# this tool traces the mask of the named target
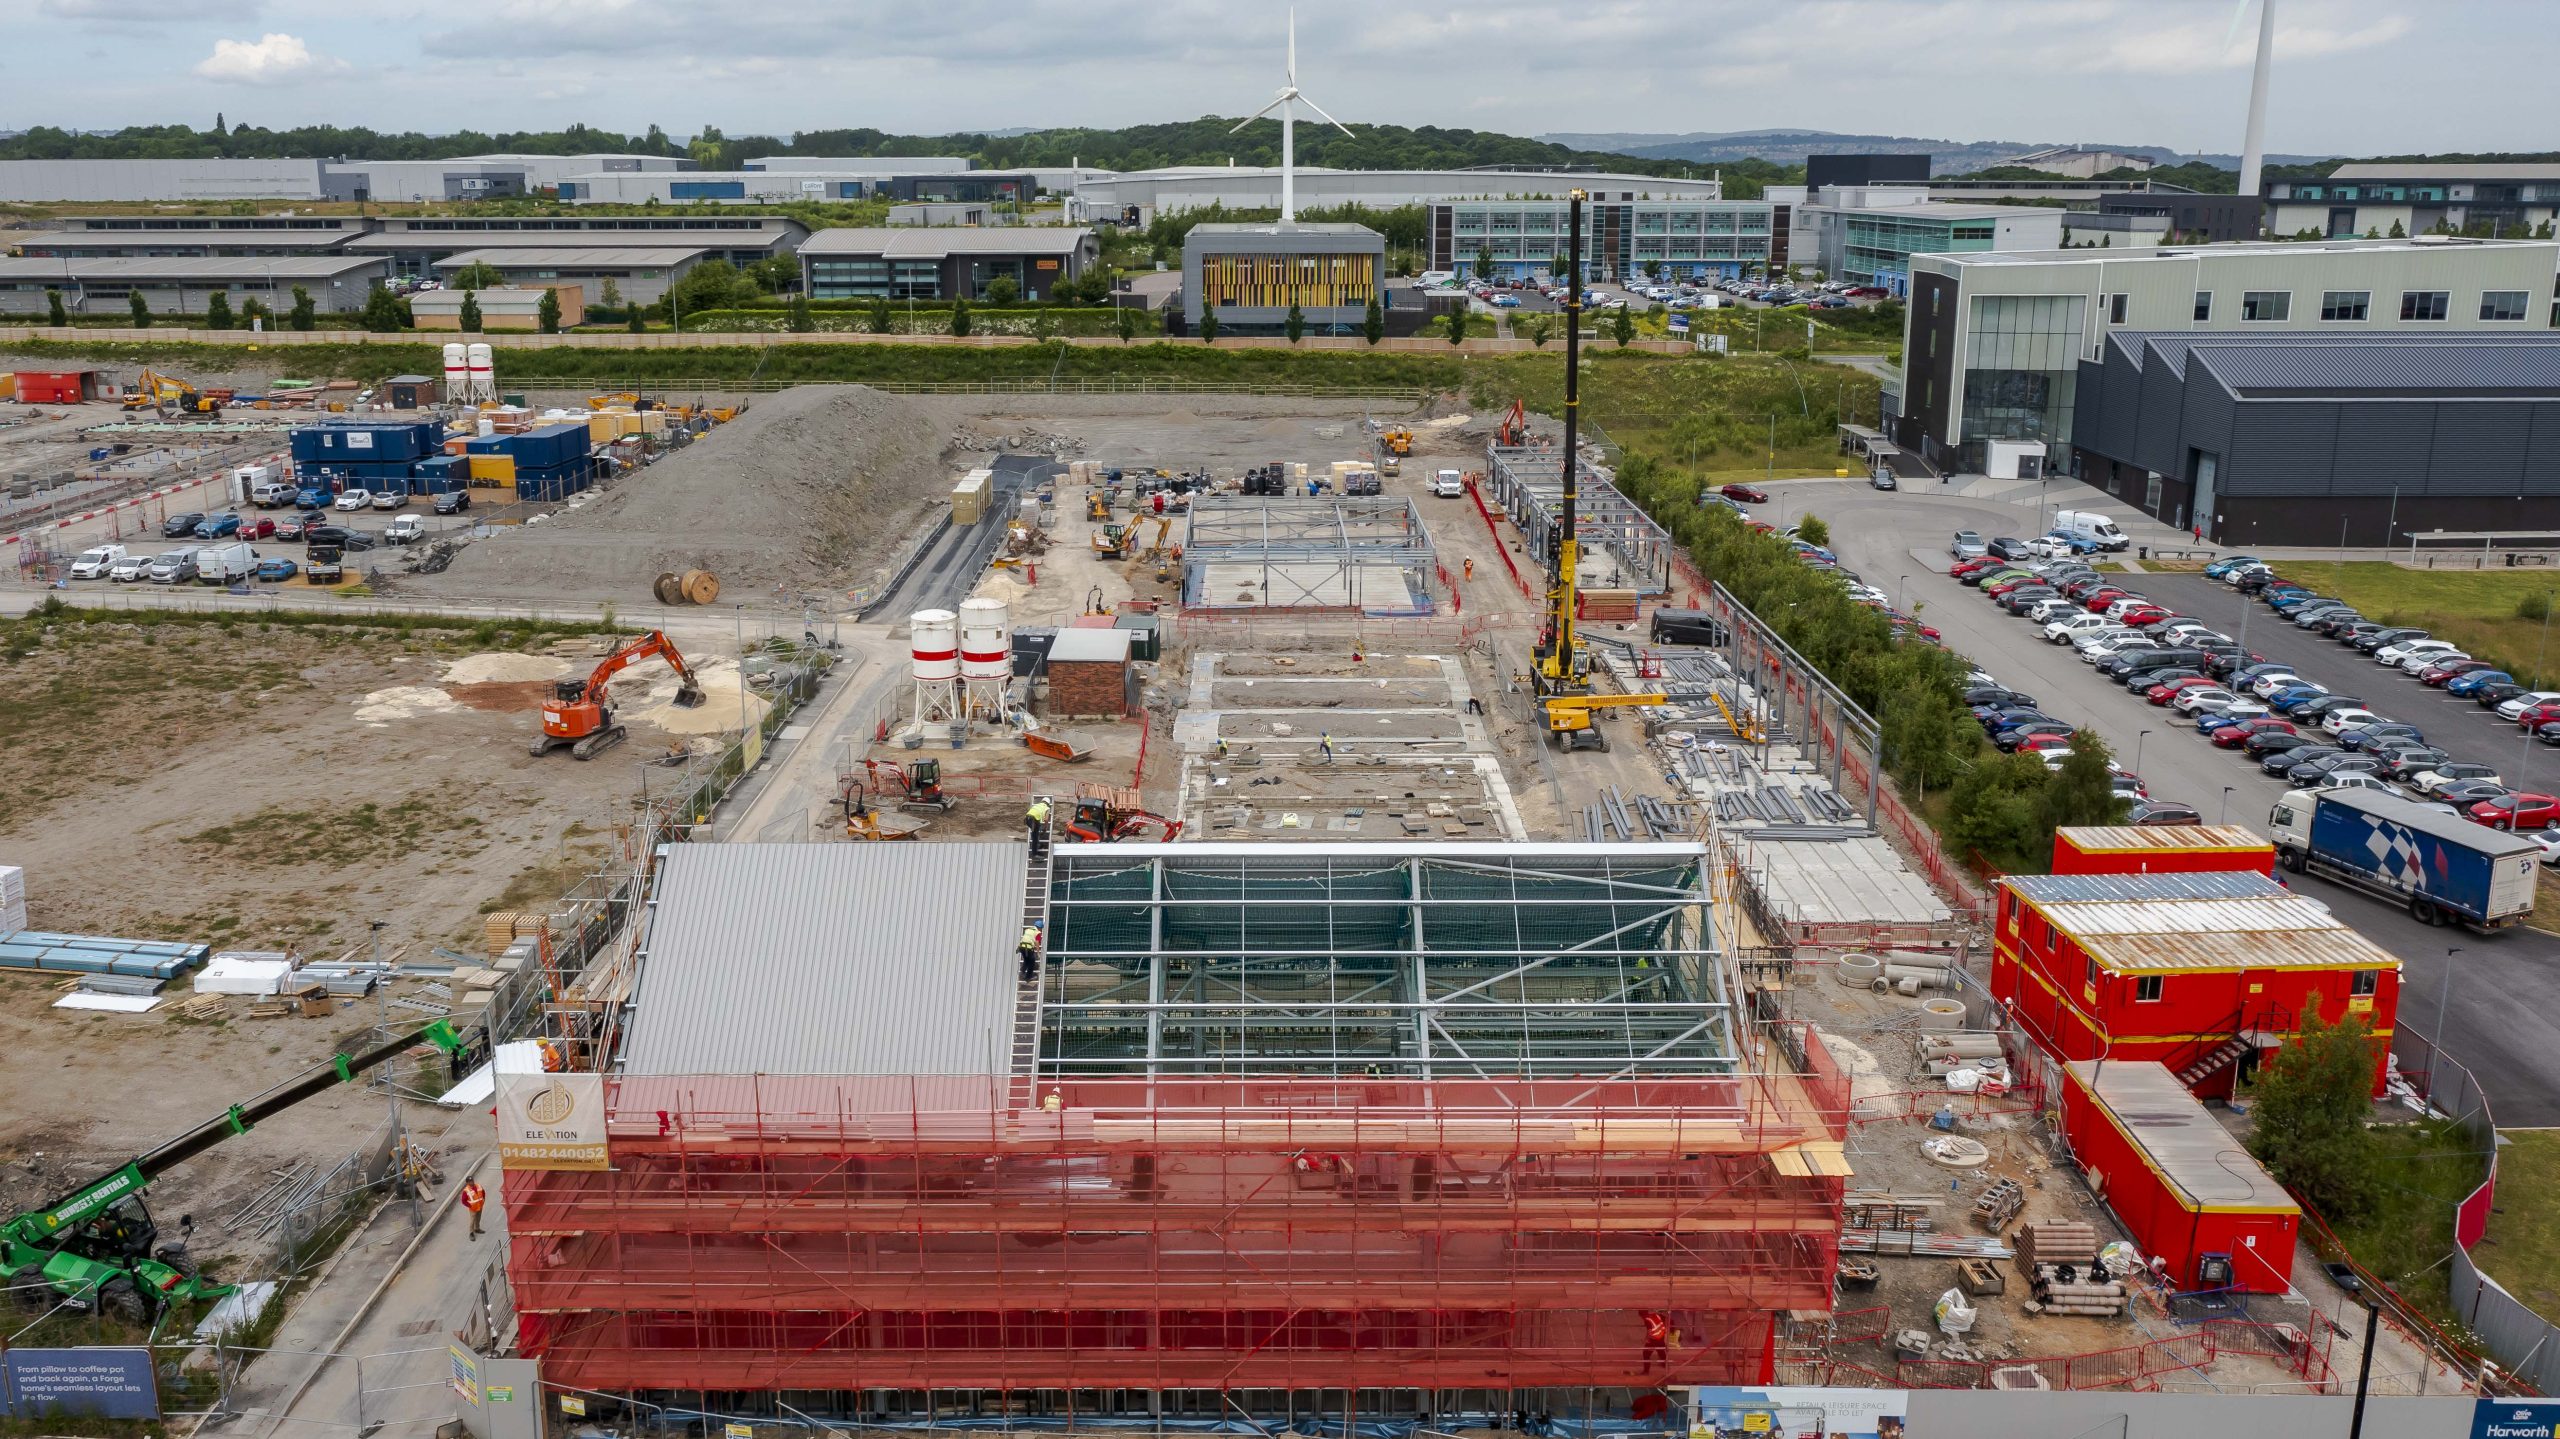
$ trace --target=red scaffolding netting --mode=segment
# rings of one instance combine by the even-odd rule
[[[554,1382],[597,1390],[1524,1388],[1767,1381],[1780,1315],[1830,1308],[1842,1186],[1834,1164],[1849,1096],[1844,1077],[1805,1030],[1763,1025],[1758,1032],[1784,1073],[1649,1080],[1084,1079],[1047,1084],[1024,1106],[1004,1081],[982,1078],[625,1077],[611,1082],[610,1172],[511,1171],[504,1186],[521,1338]]]

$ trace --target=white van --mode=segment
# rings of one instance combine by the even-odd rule
[[[224,585],[245,582],[254,576],[258,558],[252,546],[244,541],[203,546],[195,553],[196,579],[205,585]]]
[[[82,552],[71,566],[70,575],[72,579],[105,579],[117,562],[127,557],[128,550],[123,545],[106,545],[91,548]]]
[[[1465,492],[1461,471],[1454,469],[1441,469],[1436,474],[1432,487],[1432,493],[1435,497],[1450,498],[1463,497]]]
[[[2052,532],[2085,540],[2103,551],[2120,552],[2130,547],[2130,540],[2107,516],[2093,512],[2062,510],[2054,516]]]

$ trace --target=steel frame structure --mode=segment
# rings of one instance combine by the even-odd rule
[[[1036,1074],[607,1076],[609,1171],[510,1171],[503,1186],[520,1341],[556,1386],[738,1416],[1079,1415],[1145,1425],[1148,1416],[1445,1415],[1468,1407],[1587,1409],[1670,1383],[1767,1383],[1784,1314],[1830,1307],[1840,1216],[1848,1080],[1808,1028],[1737,1006],[1708,932],[1699,844],[1401,845],[1066,845],[1048,881],[1057,964],[1027,1004]],[[918,955],[918,963],[1013,963],[1009,956]],[[1667,1345],[1647,1340],[1649,1313],[1678,1332]]]
[[[1609,475],[1583,461],[1576,500],[1576,530],[1586,548],[1596,544],[1611,553],[1627,585],[1647,594],[1670,592],[1673,561],[1681,549],[1667,531],[1616,488]],[[1488,445],[1488,490],[1514,522],[1527,553],[1542,564],[1547,561],[1561,506],[1563,473],[1561,454],[1553,444]]]
[[[1419,511],[1409,498],[1398,496],[1309,496],[1303,497],[1195,498],[1185,521],[1181,555],[1185,567],[1183,601],[1186,608],[1350,608],[1378,614],[1428,614],[1434,610],[1435,551]],[[1236,574],[1248,574],[1261,599],[1251,606],[1224,602],[1212,591],[1211,569],[1220,571],[1219,590],[1236,583]],[[1391,574],[1396,578],[1385,595],[1369,594]]]

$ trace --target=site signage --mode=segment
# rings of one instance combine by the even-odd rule
[[[2476,1401],[2471,1435],[2476,1439],[2553,1439],[2560,1434],[2560,1400],[2542,1399],[2531,1400],[2482,1398]]]
[[[83,1347],[79,1348],[17,1348],[4,1353],[5,1369],[0,1369],[0,1415],[35,1421],[55,1412],[121,1419],[157,1420],[161,1417],[150,1350],[146,1348]]]
[[[1828,1439],[1903,1439],[1909,1406],[1909,1392],[1877,1389],[1814,1387],[1700,1387],[1689,1390],[1689,1439],[1730,1439],[1734,1436],[1821,1434]]]
[[[500,1156],[503,1169],[598,1171],[609,1169],[603,1077],[593,1073],[501,1073],[496,1077]]]

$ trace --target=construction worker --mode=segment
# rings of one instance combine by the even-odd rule
[[[1222,737],[1216,741],[1215,750],[1215,757],[1222,760],[1229,757],[1229,745]]]
[[[485,1189],[474,1179],[465,1182],[459,1193],[460,1202],[470,1215],[468,1237],[475,1242],[482,1232],[483,1212],[487,1198]]]
[[[1026,811],[1027,841],[1030,853],[1035,858],[1039,857],[1051,814],[1051,808],[1047,797],[1035,797]]]
[[[1335,758],[1335,751],[1329,732],[1320,732],[1319,744],[1324,764],[1331,765]]]
[[[1666,1362],[1671,1333],[1668,1317],[1663,1312],[1647,1310],[1640,1313],[1644,1334],[1643,1360],[1648,1366]]]
[[[1471,581],[1472,575],[1473,559],[1469,557],[1462,560],[1462,578],[1467,581]]]
[[[539,1042],[540,1063],[544,1073],[560,1073],[566,1069],[566,1056],[556,1042],[546,1038]]]
[[[1044,936],[1041,926],[1035,923],[1024,927],[1018,942],[1019,981],[1025,983],[1032,981],[1037,974],[1038,952]]]

